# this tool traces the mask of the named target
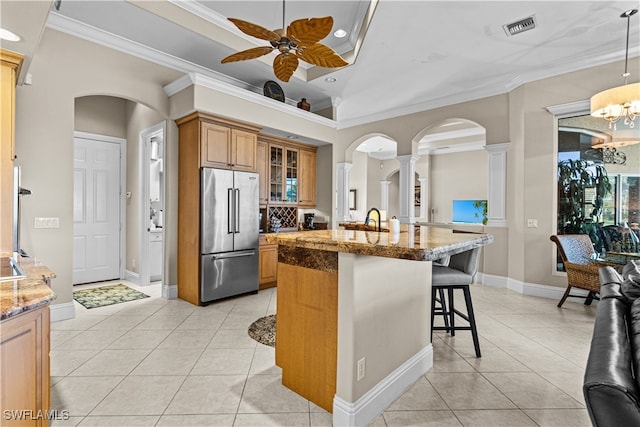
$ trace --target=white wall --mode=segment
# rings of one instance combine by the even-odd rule
[[[88,96],[75,99],[75,130],[77,131],[116,137],[126,139],[126,106],[127,100],[121,98],[106,96]]]
[[[350,174],[350,189],[356,189],[356,210],[350,210],[351,219],[360,222],[364,221],[368,208],[379,205],[379,202],[368,198],[368,187],[371,185],[376,185],[376,183],[370,183],[367,178],[368,172],[369,157],[366,152],[356,151],[353,157],[353,165]]]
[[[431,157],[431,171],[429,179],[431,198],[429,203],[433,213],[431,222],[439,222],[448,223],[452,221],[452,201],[458,199],[487,200],[487,168],[488,156],[486,150],[476,150],[467,152],[433,155]]]
[[[57,276],[52,282],[52,287],[57,296],[53,304],[69,303],[72,299],[72,255],[73,157],[74,107],[76,98],[92,95],[105,95],[128,99],[145,104],[161,112],[164,118],[168,116],[169,106],[168,98],[161,88],[166,84],[178,78],[180,74],[157,65],[46,28],[30,69],[34,83],[29,86],[18,86],[16,96],[16,140],[17,164],[22,166],[24,186],[34,192],[23,204],[24,217],[22,235],[25,250],[49,267]],[[60,217],[60,227],[56,229],[33,229],[33,218],[37,217]]]
[[[132,193],[131,198],[126,200],[126,269],[133,272],[139,272],[141,215],[140,211],[141,201],[141,159],[143,148],[140,139],[140,132],[164,120],[163,115],[139,103],[128,102],[126,110],[127,122],[127,178],[126,191]],[[146,228],[148,224],[146,222],[143,227]]]

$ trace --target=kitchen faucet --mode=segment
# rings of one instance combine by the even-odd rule
[[[381,231],[381,227],[380,220],[381,219],[380,215],[380,211],[376,208],[375,207],[370,209],[367,213],[365,220],[365,225],[369,225],[369,222],[373,221],[375,222],[377,227],[377,231],[379,232]],[[377,219],[370,218],[370,214],[372,213],[373,210],[377,215]]]

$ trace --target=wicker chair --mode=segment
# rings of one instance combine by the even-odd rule
[[[598,299],[598,295],[600,288],[599,277],[598,272],[603,263],[590,260],[595,257],[595,251],[589,236],[584,234],[567,234],[563,235],[553,235],[549,238],[556,244],[567,274],[567,278],[568,286],[557,307],[561,307],[565,301],[569,296],[582,298],[586,298],[585,305],[590,305],[593,299]],[[588,296],[574,295],[570,295],[570,291],[572,287],[584,289],[589,291]]]

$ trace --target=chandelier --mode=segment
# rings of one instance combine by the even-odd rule
[[[598,93],[591,97],[591,116],[603,118],[609,122],[609,129],[615,129],[618,121],[624,118],[624,124],[631,128],[635,127],[634,120],[640,113],[640,83],[627,84],[627,80],[629,75],[628,68],[629,37],[630,17],[637,13],[637,9],[632,9],[621,14],[620,17],[627,19],[627,30],[625,62],[625,70],[623,76],[625,80],[625,85],[609,89]]]

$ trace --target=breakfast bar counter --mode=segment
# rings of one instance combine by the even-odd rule
[[[367,425],[433,366],[433,356],[430,338],[431,277],[432,261],[490,243],[494,240],[488,234],[458,233],[451,229],[402,225],[400,233],[347,230],[329,230],[266,234],[267,242],[278,244],[278,289],[276,327],[276,364],[282,368],[282,384],[333,414],[333,425]]]

